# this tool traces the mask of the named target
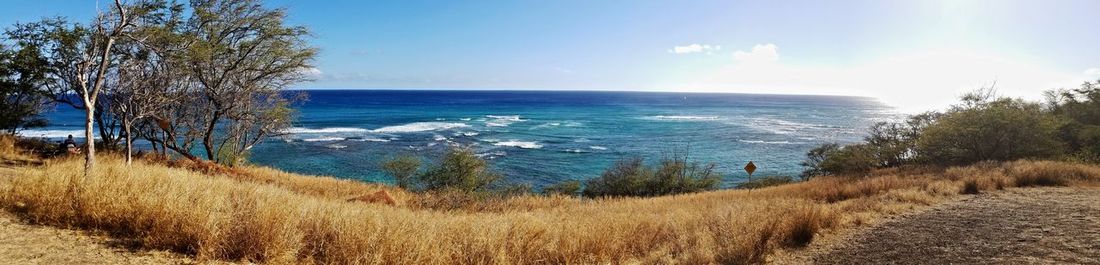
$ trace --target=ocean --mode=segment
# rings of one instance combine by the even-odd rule
[[[850,143],[862,140],[867,128],[875,122],[893,119],[899,115],[891,108],[871,98],[830,96],[638,92],[503,91],[308,90],[309,99],[298,104],[299,118],[285,136],[273,138],[254,148],[250,162],[294,172],[385,183],[393,182],[379,170],[379,164],[387,158],[406,153],[433,159],[452,147],[470,147],[511,183],[527,183],[537,188],[566,180],[582,180],[598,176],[618,159],[638,156],[653,164],[670,155],[686,155],[694,161],[717,164],[717,170],[725,176],[722,187],[730,187],[745,179],[744,165],[751,160],[758,168],[754,176],[777,175],[797,176],[802,170],[800,163],[809,149],[826,142]],[[61,106],[46,116],[52,123],[49,127],[23,131],[25,136],[63,137],[68,134],[81,135],[81,112]]]

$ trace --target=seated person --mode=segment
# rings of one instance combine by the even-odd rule
[[[68,137],[61,145],[63,149],[64,150],[69,153],[79,153],[79,149],[78,149],[75,141],[74,140],[72,135],[68,135]]]

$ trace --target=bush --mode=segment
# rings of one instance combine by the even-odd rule
[[[646,197],[695,192],[715,189],[720,180],[720,176],[714,172],[715,164],[700,165],[696,163],[687,161],[686,156],[676,156],[662,160],[654,169],[646,166],[642,158],[629,158],[618,161],[604,172],[600,177],[588,180],[582,195],[588,197],[619,196],[639,196]]]
[[[979,186],[976,179],[971,179],[966,181],[965,180],[961,193],[964,194],[978,194],[980,191]]]
[[[1049,158],[1062,154],[1064,144],[1059,139],[1057,131],[1061,123],[1055,116],[1045,112],[1040,104],[1026,102],[1017,99],[995,98],[991,92],[979,91],[964,96],[962,104],[954,106],[925,130],[917,142],[919,152],[922,161],[933,164],[950,165],[969,164],[987,160],[1008,161],[1026,158]]]
[[[543,188],[543,193],[549,195],[555,194],[573,196],[577,195],[581,188],[581,182],[576,180],[571,180],[554,184]]]
[[[469,149],[458,148],[448,151],[438,164],[418,175],[418,179],[426,190],[456,190],[466,192],[484,191],[492,184],[502,177],[498,174],[489,171],[487,162],[479,158]]]
[[[758,178],[738,184],[736,187],[740,189],[752,189],[761,188],[786,184],[792,183],[795,181],[789,176],[766,176]]]
[[[864,173],[879,166],[880,164],[874,155],[874,148],[868,144],[856,144],[841,147],[834,143],[828,143],[810,150],[807,154],[807,159],[801,164],[807,169],[802,173],[802,178],[806,179],[816,176],[848,174],[859,174]]]
[[[415,187],[414,179],[421,164],[421,160],[415,156],[409,155],[401,155],[381,163],[381,167],[384,172],[393,177],[397,186],[407,189],[411,189]]]

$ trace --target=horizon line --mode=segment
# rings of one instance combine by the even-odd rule
[[[862,98],[873,99],[881,102],[881,99],[871,96],[851,95],[829,94],[810,94],[788,93],[770,93],[748,92],[732,92],[710,91],[678,91],[656,90],[622,90],[600,89],[555,89],[537,88],[533,89],[521,88],[376,88],[378,87],[370,88],[366,87],[356,88],[320,88],[294,87],[285,90],[314,91],[332,90],[330,91],[349,90],[378,91],[446,91],[469,92],[616,92],[639,93],[677,93],[700,94],[730,94],[755,95],[805,96],[836,97]]]

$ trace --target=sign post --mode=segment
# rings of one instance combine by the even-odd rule
[[[752,175],[753,173],[756,169],[757,168],[755,164],[751,161],[749,161],[747,165],[744,168],[744,169],[748,174],[748,179],[751,184],[752,179]]]

